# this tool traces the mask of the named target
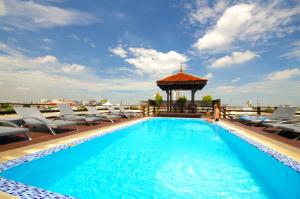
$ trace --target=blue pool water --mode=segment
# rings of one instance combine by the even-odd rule
[[[96,138],[81,144],[12,168],[5,171],[0,175],[6,178],[55,192],[81,198],[205,198],[300,198],[300,175],[294,170],[284,165],[273,158],[220,127],[198,119],[174,119],[154,118],[116,131],[101,137]]]

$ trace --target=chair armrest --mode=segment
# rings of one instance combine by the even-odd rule
[[[0,119],[0,123],[4,123],[10,125],[14,127],[20,127],[18,125],[12,122],[1,120]]]
[[[23,120],[28,119],[32,119],[42,123],[43,124],[47,125],[47,123],[45,121],[35,117],[24,117],[22,118]]]

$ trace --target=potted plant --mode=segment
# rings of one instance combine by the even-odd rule
[[[211,106],[212,100],[213,99],[211,95],[205,95],[207,96],[203,96],[202,100],[205,104],[207,106]],[[211,116],[211,112],[207,109],[207,114],[206,112],[208,118],[209,117]]]
[[[177,99],[177,103],[181,110],[182,113],[183,111],[183,109],[187,101],[186,97],[184,96],[182,96]]]
[[[159,110],[163,100],[162,96],[158,93],[156,93],[155,98],[155,105],[157,108],[157,113],[159,113]]]

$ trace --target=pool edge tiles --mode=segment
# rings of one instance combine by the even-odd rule
[[[53,192],[39,188],[31,186],[26,185],[22,183],[17,182],[12,180],[8,180],[0,177],[0,191],[4,191],[3,192],[13,196],[16,196],[20,198],[31,198],[40,199],[44,198],[67,199],[74,199],[74,197],[69,196]]]
[[[300,173],[300,162],[299,162],[288,156],[281,151],[279,151],[268,146],[266,146],[266,143],[261,143],[260,141],[256,140],[253,139],[244,134],[241,134],[241,132],[246,132],[243,130],[239,129],[238,128],[239,132],[236,131],[237,128],[227,123],[226,122],[227,125],[225,127],[224,123],[214,123],[228,132],[233,134],[246,142],[262,151],[271,156],[275,159],[279,161],[281,163],[291,168],[297,172]]]
[[[128,122],[114,125],[104,129],[101,129],[95,134],[85,138],[81,138],[77,140],[68,142],[66,143],[30,154],[24,155],[15,159],[0,163],[0,173],[6,170],[23,163],[29,162],[36,159],[46,156],[64,149],[66,149],[77,145],[93,139],[99,137],[106,135],[115,131],[150,119],[148,116],[147,118],[143,118]],[[3,192],[10,195],[12,198],[16,197],[23,198],[32,198],[34,195],[34,198],[45,198],[46,195],[48,199],[49,198],[54,198],[58,199],[63,198],[75,198],[73,197],[64,195],[28,185],[18,182],[4,178],[0,176],[0,193]],[[81,132],[86,134],[88,132]],[[68,136],[64,138],[67,140]]]

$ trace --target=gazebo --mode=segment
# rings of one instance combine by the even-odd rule
[[[179,72],[177,74],[173,75],[167,77],[157,81],[157,85],[164,91],[166,91],[167,95],[167,112],[172,112],[172,91],[175,90],[191,90],[191,104],[190,104],[192,112],[196,112],[195,99],[195,94],[197,90],[201,90],[206,84],[208,80],[203,78],[191,75],[183,72],[182,67]]]

